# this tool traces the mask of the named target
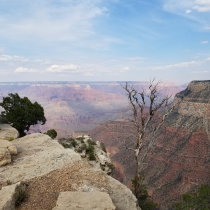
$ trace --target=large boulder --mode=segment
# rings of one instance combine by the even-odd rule
[[[116,209],[112,202],[112,201],[107,193],[101,192],[61,192],[59,196],[57,201],[56,206],[53,210],[82,210],[80,209],[87,210],[114,210]]]
[[[7,124],[1,124],[0,122],[0,140],[11,140],[15,139],[19,137],[19,133],[16,129],[11,126]]]

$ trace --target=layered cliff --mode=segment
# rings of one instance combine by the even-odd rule
[[[190,191],[192,191],[201,184],[209,183],[210,179],[210,135],[209,137],[210,129],[210,81],[192,81],[185,90],[177,94],[175,98],[175,102],[179,103],[178,107],[170,116],[167,120],[164,127],[159,133],[152,152],[148,158],[149,165],[145,169],[146,179],[149,186],[153,193],[153,198],[161,203],[161,209],[168,209],[172,202],[179,199],[181,194]]]
[[[176,109],[171,114],[158,134],[152,150],[148,155],[145,166],[144,173],[146,176],[146,183],[149,187],[153,200],[159,202],[161,210],[169,209],[172,203],[180,199],[181,194],[194,190],[201,184],[210,183],[210,81],[194,81],[189,84],[187,88],[176,95],[174,100],[178,105]],[[114,176],[125,184],[129,186],[129,180],[134,176],[135,168],[133,154],[124,147],[124,142],[129,143],[129,136],[132,132],[135,136],[135,130],[132,130],[132,126],[128,122],[116,121],[109,121],[98,126],[90,132],[92,138],[97,139],[105,143],[111,154],[111,158],[117,169]]]

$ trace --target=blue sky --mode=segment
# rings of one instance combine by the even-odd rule
[[[210,0],[94,0],[38,0],[34,1],[24,0],[0,0],[0,82],[17,81],[108,81],[147,81],[155,76],[158,80],[171,81],[181,85],[194,80],[201,80],[210,79]]]

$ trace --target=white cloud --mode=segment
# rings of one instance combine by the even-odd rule
[[[128,67],[124,67],[123,70],[126,71],[130,70],[130,68]]]
[[[210,11],[210,1],[208,0],[181,0],[183,1],[177,0],[163,0],[164,2],[164,9],[169,10],[185,10],[186,13],[190,13],[192,9],[197,11],[200,12],[206,12]]]
[[[209,16],[209,14],[203,14],[201,13],[206,13],[210,11],[210,1],[208,0],[162,0],[163,4],[163,9],[168,12],[181,16],[181,17],[191,19],[189,20],[199,23],[198,30],[202,29],[203,30],[208,30],[210,29],[209,20],[208,22]]]
[[[208,41],[202,41],[201,44],[208,44]]]
[[[206,61],[210,61],[210,57],[206,59]]]
[[[137,57],[134,57],[130,58],[126,58],[126,59],[134,61],[139,60],[145,60],[147,58]]]
[[[125,72],[130,70],[131,69],[127,66],[123,68],[120,72]]]
[[[40,38],[44,41],[50,41],[54,40],[59,41],[64,41],[68,40],[73,41],[80,41],[85,38],[91,36],[95,36],[94,23],[94,19],[98,18],[108,13],[108,9],[101,5],[101,0],[83,0],[77,1],[71,0],[67,1],[65,0],[53,1],[49,0],[41,1],[18,1],[8,0],[5,4],[5,9],[10,13],[0,13],[0,27],[4,28],[4,32],[0,30],[1,32],[0,37],[6,37],[13,40],[28,40],[28,38],[31,40],[35,39]],[[107,41],[110,42],[115,42],[114,38],[109,37]],[[14,12],[9,12],[12,11],[14,7]],[[27,9],[27,12],[24,11]]]
[[[0,70],[0,74],[3,75],[10,74],[11,72],[4,70]]]
[[[65,71],[77,72],[79,67],[77,65],[73,64],[68,64],[70,65],[53,65],[50,67],[46,69],[46,71],[51,72],[67,72]]]
[[[33,72],[37,72],[37,69],[32,69],[20,67],[18,67],[15,71],[15,73],[28,73],[26,72],[30,73]]]
[[[192,12],[192,11],[188,9],[184,12],[188,14]]]
[[[90,76],[94,76],[96,74],[89,72],[84,74],[82,75],[87,77]]]
[[[4,62],[11,61],[24,62],[28,62],[29,60],[23,57],[19,56],[15,56],[5,55],[1,55],[0,57],[0,61],[6,61]]]
[[[175,64],[162,66],[153,67],[149,67],[150,70],[165,70],[175,68],[186,68],[192,66],[198,65],[200,62],[196,61],[192,61],[188,62],[183,62]]]
[[[208,0],[195,0],[195,6],[191,7],[194,9],[198,11],[199,12],[206,12],[210,11],[210,1]]]
[[[210,71],[204,70],[206,71],[192,71],[192,73],[199,74],[205,74],[210,72]]]

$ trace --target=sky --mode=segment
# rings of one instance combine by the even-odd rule
[[[193,80],[210,80],[210,0],[85,0],[38,0],[34,1],[28,0],[0,0],[0,82],[29,81],[148,81],[154,77],[158,80],[175,82],[180,85],[187,83]]]

